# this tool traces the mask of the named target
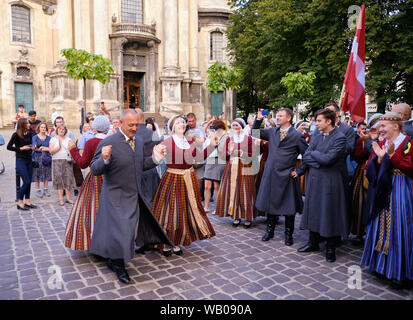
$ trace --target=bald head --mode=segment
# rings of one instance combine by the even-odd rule
[[[142,110],[140,109],[135,109],[136,112],[138,116],[138,123],[140,124],[144,124],[145,122],[144,118],[144,114]]]
[[[399,103],[401,104],[397,104],[392,107],[392,112],[395,112],[400,114],[402,118],[402,121],[406,121],[410,119],[411,115],[411,108],[408,104],[404,103]]]
[[[120,119],[121,129],[124,134],[129,138],[133,138],[135,135],[137,131],[138,123],[138,115],[135,110],[131,109],[125,109],[121,114]]]

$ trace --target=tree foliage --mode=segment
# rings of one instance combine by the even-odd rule
[[[229,67],[224,63],[216,62],[208,68],[207,72],[208,76],[208,80],[206,85],[207,89],[215,93],[215,94],[219,91],[226,89],[230,89],[235,90],[239,89],[240,82],[241,76],[241,69],[237,67]]]
[[[230,18],[231,24],[227,31],[229,53],[233,57],[234,65],[242,69],[242,78],[237,100],[239,108],[248,112],[265,105],[276,108],[293,106],[295,99],[288,95],[288,89],[280,81],[288,72],[315,73],[314,86],[314,94],[309,98],[308,113],[320,108],[332,100],[338,100],[343,82],[355,29],[349,29],[349,20],[354,19],[354,13],[347,10],[354,4],[361,6],[362,1],[344,0],[230,0],[234,13]],[[366,0],[366,92],[375,98],[380,111],[384,111],[386,104],[401,100],[413,105],[413,0],[392,0],[382,1]]]
[[[66,63],[63,67],[64,70],[68,72],[68,76],[75,79],[80,80],[96,80],[104,84],[110,81],[110,74],[114,72],[114,68],[113,68],[109,59],[103,57],[102,55],[92,54],[84,50],[80,49],[68,48],[70,49],[62,49],[61,52],[62,56],[66,59]]]

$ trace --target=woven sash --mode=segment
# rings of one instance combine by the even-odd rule
[[[237,186],[238,168],[240,164],[240,158],[238,157],[234,157],[230,159],[231,163],[230,187],[230,196],[228,214],[232,216],[233,216],[235,204],[235,197]]]
[[[205,222],[199,210],[196,200],[195,191],[195,187],[192,180],[191,173],[194,171],[193,168],[185,169],[177,169],[169,168],[166,170],[172,174],[181,175],[183,177],[186,187],[188,193],[188,197],[189,203],[200,231],[201,231],[204,236],[209,236],[208,227]]]

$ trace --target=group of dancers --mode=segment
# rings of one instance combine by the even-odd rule
[[[75,250],[88,250],[99,259],[105,259],[109,268],[115,272],[121,282],[129,283],[130,279],[124,264],[133,258],[134,253],[158,247],[164,256],[183,254],[183,248],[198,240],[206,240],[216,235],[202,203],[199,182],[196,172],[196,164],[213,159],[212,167],[221,168],[221,180],[215,194],[216,202],[216,216],[233,218],[233,226],[237,227],[242,223],[248,229],[258,215],[267,215],[267,228],[261,240],[268,241],[274,237],[275,226],[279,216],[285,216],[285,245],[292,246],[296,213],[302,214],[300,229],[309,230],[309,241],[297,251],[302,252],[318,251],[320,241],[326,241],[326,260],[333,263],[336,259],[336,248],[342,238],[346,239],[351,226],[358,223],[358,235],[366,233],[362,264],[393,281],[413,280],[413,140],[406,134],[401,113],[390,113],[369,121],[369,133],[356,137],[354,129],[339,121],[340,109],[333,102],[315,114],[316,129],[311,137],[292,125],[293,111],[287,108],[278,110],[276,118],[269,122],[259,109],[250,132],[246,133],[247,124],[240,118],[233,120],[230,128],[215,122],[217,128],[201,145],[194,136],[189,137],[186,119],[178,115],[170,118],[167,124],[170,135],[161,139],[155,138],[154,132],[146,127],[143,112],[129,109],[122,112],[119,131],[105,138],[110,126],[109,119],[99,121],[98,136],[86,142],[82,156],[74,147],[70,152],[73,158],[82,168],[89,166],[90,171],[83,184],[69,217],[66,229],[66,247]],[[346,161],[349,155],[357,158],[359,166],[350,184]],[[377,137],[372,133],[377,122],[379,127]],[[161,166],[166,166],[161,178],[158,171]],[[362,188],[368,177],[368,191]],[[269,127],[262,129],[263,120]]]

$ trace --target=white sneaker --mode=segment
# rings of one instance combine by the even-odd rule
[[[204,207],[204,211],[207,213],[210,212],[210,209],[208,209]]]
[[[36,196],[40,198],[44,197],[43,196],[43,191],[41,189],[37,189],[36,192]]]
[[[51,195],[48,190],[47,187],[46,190],[45,188],[43,192],[44,196],[50,197]]]

